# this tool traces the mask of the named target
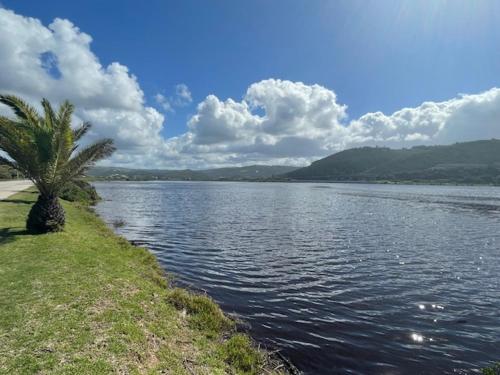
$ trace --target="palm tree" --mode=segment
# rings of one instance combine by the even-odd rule
[[[64,211],[58,200],[58,196],[65,184],[77,178],[82,177],[83,173],[98,160],[109,156],[114,152],[115,148],[111,139],[103,139],[80,150],[77,143],[89,130],[91,126],[87,121],[75,129],[71,129],[71,118],[75,107],[67,101],[63,102],[56,113],[47,99],[42,100],[43,115],[41,115],[31,106],[18,97],[11,95],[0,95],[0,102],[10,107],[16,115],[16,119],[0,116],[0,148],[9,158],[0,155],[0,164],[5,164],[19,171],[25,176],[33,181],[39,192],[38,198],[28,215],[27,224],[28,231],[34,233],[41,233],[61,231],[65,223]]]

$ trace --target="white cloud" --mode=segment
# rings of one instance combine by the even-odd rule
[[[0,92],[18,94],[35,104],[44,96],[57,103],[67,99],[76,105],[76,118],[80,120],[91,120],[94,126],[91,138],[109,136],[114,138],[120,150],[117,156],[121,153],[129,154],[139,165],[143,154],[147,154],[149,149],[161,147],[164,142],[160,135],[164,120],[162,115],[152,108],[145,105],[144,96],[135,76],[130,74],[127,67],[115,62],[103,67],[90,49],[91,37],[81,31],[68,20],[56,19],[46,28],[39,20],[18,15],[9,10],[0,9]],[[47,62],[41,57],[48,52],[50,53],[50,67],[58,70],[61,76],[56,78],[47,71]],[[2,112],[7,112],[4,106]]]
[[[173,111],[173,108],[171,104],[169,99],[162,94],[158,93],[155,96],[155,98],[156,102],[160,105],[163,110],[167,112]]]
[[[175,86],[175,95],[168,97],[158,92],[155,96],[156,101],[164,111],[169,112],[174,112],[176,107],[183,107],[189,105],[192,101],[192,96],[191,92],[186,84],[182,83]]]
[[[346,117],[346,106],[337,103],[336,93],[318,85],[307,85],[297,82],[270,79],[253,84],[248,88],[245,98],[252,108],[262,108],[265,113],[261,129],[266,133],[281,136],[303,136],[307,137],[324,136],[324,133],[334,131]]]
[[[239,154],[254,162],[262,161],[276,163],[287,162],[304,163],[346,148],[370,145],[397,147],[406,147],[419,144],[446,144],[463,141],[500,137],[500,89],[495,88],[476,95],[462,95],[444,102],[426,102],[416,108],[405,108],[388,115],[378,112],[365,114],[358,119],[346,121],[346,106],[338,103],[334,92],[318,85],[306,85],[302,83],[270,79],[253,84],[249,87],[243,100],[239,102],[229,99],[223,102],[213,95],[208,96],[198,107],[198,111],[189,123],[192,144],[205,146],[192,149],[197,152],[216,153],[222,158],[225,154],[229,159]]]
[[[219,100],[215,95],[209,95],[203,102],[198,105],[197,112],[189,121],[188,126],[193,136],[193,143],[203,145],[219,144],[231,141],[237,141],[246,140],[251,141],[250,136],[259,127],[261,120],[256,116],[251,113],[248,105],[245,101],[238,103],[231,99],[224,102]]]
[[[165,122],[162,114],[145,103],[144,95],[135,76],[130,73],[127,67],[116,62],[104,67],[91,49],[91,37],[80,30],[68,20],[56,19],[46,28],[38,19],[25,17],[5,9],[0,9],[0,92],[16,93],[35,103],[45,96],[58,103],[67,98],[77,106],[76,120],[90,120],[94,125],[91,138],[114,137],[119,150],[108,163],[140,167],[191,168],[257,163],[276,164],[304,164],[345,148],[366,145],[409,146],[419,144],[443,144],[462,141],[500,137],[500,89],[495,88],[475,95],[461,95],[443,102],[427,102],[417,107],[402,109],[391,114],[373,112],[349,121],[347,117],[347,106],[339,103],[335,92],[322,86],[276,79],[269,79],[251,84],[241,100],[229,99],[223,100],[214,95],[209,95],[198,105],[195,113],[188,122],[186,132],[180,136],[166,139],[160,135]],[[193,100],[189,88],[184,84],[178,84],[171,96],[156,94],[155,101],[166,111],[172,111],[175,107],[188,105]],[[0,112],[6,113],[6,107],[0,106]]]
[[[176,85],[176,95],[178,99],[179,103],[183,104],[181,105],[186,105],[192,102],[192,96],[191,92],[186,84],[181,83],[181,84]]]
[[[443,144],[480,139],[500,138],[500,89],[494,88],[479,94],[471,95],[462,95],[447,101],[439,102],[426,102],[416,108],[404,108],[390,115],[385,115],[379,112],[366,114],[357,120],[352,121],[348,126],[349,132],[348,144],[378,144],[399,147],[417,144]]]
[[[198,107],[197,112],[188,123],[189,130],[193,144],[199,146],[194,149],[198,152],[210,152],[225,153],[232,157],[236,154],[241,154],[253,162],[289,162],[295,158],[299,161],[325,154],[329,149],[331,140],[345,131],[341,121],[346,118],[346,106],[337,103],[335,93],[319,85],[308,86],[303,83],[269,79],[251,85],[242,101],[238,102],[231,99],[223,101],[210,94]],[[262,111],[263,115],[257,113]]]

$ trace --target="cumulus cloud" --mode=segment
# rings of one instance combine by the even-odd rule
[[[174,112],[176,107],[182,107],[186,106],[192,102],[192,96],[191,92],[186,84],[182,83],[175,86],[175,95],[168,97],[158,92],[155,96],[156,101],[164,111],[170,112]]]
[[[453,142],[500,137],[500,89],[494,88],[479,94],[461,95],[443,102],[426,102],[414,108],[404,108],[391,114],[379,112],[368,113],[356,119],[349,120],[346,105],[339,102],[334,90],[319,85],[275,79],[269,79],[251,84],[240,100],[209,95],[197,106],[195,114],[188,120],[186,133],[165,140],[161,134],[165,121],[163,114],[147,104],[137,79],[125,66],[116,61],[104,67],[91,49],[92,38],[67,20],[56,19],[46,27],[37,19],[21,16],[9,10],[0,9],[0,91],[17,94],[36,104],[44,96],[57,103],[67,98],[77,106],[75,121],[91,121],[94,125],[90,138],[113,137],[119,150],[108,163],[126,166],[168,168],[196,168],[256,163],[301,165],[345,148],[367,145],[405,147],[420,144],[445,144]],[[188,85],[178,84],[171,95],[158,94],[153,98],[163,111],[172,111],[193,101]],[[6,114],[6,108],[0,105],[0,112]]]
[[[500,89],[494,88],[479,94],[471,95],[462,95],[447,101],[439,102],[426,102],[416,108],[405,108],[388,115],[378,112],[366,114],[348,125],[349,133],[348,144],[379,144],[397,147],[408,146],[414,144],[449,144],[455,142],[467,141],[481,139],[500,138]]]
[[[121,153],[128,153],[136,158],[136,162],[152,148],[162,147],[164,142],[160,135],[164,120],[162,115],[154,109],[145,105],[144,96],[135,76],[130,74],[127,67],[116,62],[104,67],[90,49],[92,38],[80,30],[68,20],[56,19],[46,27],[37,19],[22,16],[6,9],[0,9],[0,90],[4,93],[12,93],[23,97],[35,104],[44,96],[57,103],[67,99],[76,105],[76,120],[90,120],[94,125],[91,137],[109,136],[114,138]],[[2,106],[2,113],[6,113],[6,108]]]
[[[405,147],[424,144],[446,144],[463,141],[500,137],[500,89],[495,88],[476,95],[462,95],[444,102],[426,102],[415,108],[404,108],[389,115],[380,112],[368,113],[357,119],[347,121],[346,106],[338,103],[334,92],[322,86],[271,79],[252,84],[241,102],[230,99],[223,101],[211,95],[198,105],[198,110],[189,123],[190,141],[196,145],[205,146],[195,148],[196,152],[215,153],[230,155],[238,154],[243,155],[253,162],[262,160],[277,163],[288,162],[305,163],[346,148],[372,145],[395,147]]]
[[[331,139],[345,131],[342,121],[346,116],[346,106],[338,104],[334,92],[318,85],[307,85],[303,83],[269,79],[251,85],[240,103],[230,99],[223,101],[210,94],[203,102],[198,105],[197,112],[188,123],[189,131],[192,135],[191,139],[195,145],[203,145],[206,152],[223,149],[232,153],[242,153],[253,161],[281,158],[306,158],[325,154],[332,147],[325,139]]]

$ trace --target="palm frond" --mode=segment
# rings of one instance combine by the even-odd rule
[[[34,125],[39,125],[40,121],[39,115],[35,109],[27,103],[21,99],[13,95],[0,95],[0,102],[10,107],[18,117],[31,123]]]
[[[41,163],[48,163],[53,160],[55,156],[54,153],[53,142],[54,134],[54,130],[49,128],[38,128],[34,130],[34,140],[36,148],[38,152],[38,158]]]
[[[55,178],[56,172],[60,167],[64,165],[70,157],[73,151],[74,138],[73,137],[73,132],[71,128],[71,116],[74,110],[73,105],[66,100],[59,108],[57,119],[57,128],[54,136],[54,142],[55,154],[53,179]]]
[[[73,105],[67,101],[61,104],[56,114],[48,99],[42,99],[43,115],[39,115],[35,109],[21,99],[11,95],[0,95],[0,102],[12,108],[17,116],[16,120],[0,115],[0,149],[6,153],[7,157],[0,157],[0,162],[8,165],[18,170],[33,181],[42,195],[57,195],[62,187],[69,181],[80,176],[97,161],[110,155],[114,152],[115,148],[111,139],[105,139],[84,148],[81,152],[76,152],[77,143],[89,130],[91,126],[87,121],[74,130],[71,127],[71,120],[74,109]]]
[[[21,165],[14,161],[8,159],[4,157],[0,156],[0,165],[6,165],[22,173],[23,175],[28,176],[29,176],[29,171],[22,167]]]
[[[80,140],[90,129],[92,125],[91,124],[90,122],[84,122],[77,128],[73,130],[73,138],[74,142],[76,142]]]
[[[45,127],[51,128],[55,128],[57,125],[57,119],[54,111],[49,101],[45,98],[41,100],[42,107],[44,108],[45,120],[45,124],[44,122]]]
[[[16,161],[18,165],[26,171],[27,170],[34,173],[38,168],[38,160],[33,138],[33,134],[25,123],[18,123],[0,115],[0,149],[7,153],[7,154],[11,159]]]
[[[66,165],[62,174],[62,180],[65,182],[80,176],[90,167],[94,165],[97,161],[110,156],[116,149],[113,144],[113,139],[104,139],[84,148],[73,157],[69,161]]]
[[[74,107],[69,101],[65,101],[60,105],[57,117],[60,126],[66,126],[70,127],[71,125],[71,117],[74,111]]]
[[[6,165],[17,170],[18,170],[18,166],[16,162],[10,160],[4,157],[0,156],[0,165]]]
[[[0,116],[0,127],[13,129],[24,130],[26,131],[30,129],[30,126],[27,124],[22,122],[18,122],[4,116]]]

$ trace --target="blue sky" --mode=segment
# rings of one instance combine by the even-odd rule
[[[192,1],[48,1],[1,0],[2,5],[20,15],[38,18],[44,26],[50,25],[56,17],[69,20],[83,32],[92,36],[91,50],[104,66],[116,62],[128,67],[130,73],[136,76],[147,105],[154,107],[165,116],[166,122],[160,133],[165,139],[186,134],[188,121],[197,111],[197,105],[211,93],[224,102],[228,97],[241,102],[250,85],[270,78],[325,87],[335,93],[337,103],[348,106],[344,123],[372,112],[380,111],[388,115],[402,108],[416,108],[424,101],[441,102],[454,98],[461,93],[477,94],[500,85],[500,2],[483,0],[428,0],[424,1],[368,0],[322,1],[318,0]],[[175,85],[186,84],[192,95],[192,101],[175,107],[173,111],[165,111],[154,98],[159,93],[168,98],[175,95]],[[262,115],[263,108],[256,108],[253,113]]]
[[[440,0],[416,1],[355,1],[264,1],[133,1],[3,1],[4,6],[49,23],[56,17],[67,18],[93,37],[92,48],[104,64],[118,61],[128,66],[136,76],[151,103],[156,92],[172,94],[177,83],[188,84],[193,96],[193,105],[212,93],[221,98],[241,98],[248,85],[266,78],[277,78],[320,84],[335,90],[341,101],[349,106],[349,116],[356,117],[372,111],[392,112],[402,107],[415,106],[426,100],[441,101],[460,93],[475,93],[500,84],[500,1]],[[165,134],[170,136],[185,132],[186,117],[195,110],[191,106],[169,114]]]

